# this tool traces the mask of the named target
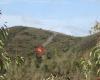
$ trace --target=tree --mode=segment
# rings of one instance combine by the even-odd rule
[[[15,62],[15,65],[16,63],[18,67],[24,63],[24,58],[20,56],[18,56],[14,57],[14,60],[11,60],[10,56],[9,56],[4,48],[5,45],[7,41],[8,37],[9,30],[6,25],[6,21],[0,28],[0,72],[1,76],[0,74],[0,80],[6,80],[5,77],[4,73],[5,75],[6,73],[6,72],[10,67],[9,68],[10,63]],[[0,9],[0,14],[2,14],[1,11]]]
[[[94,34],[95,33],[100,32],[100,22],[98,21],[96,21],[95,26],[91,27],[90,34]]]
[[[10,59],[7,54],[5,50],[4,49],[5,44],[7,39],[8,34],[8,30],[6,24],[3,24],[0,29],[0,73],[3,74],[4,74],[6,70],[8,67],[10,60]],[[2,14],[1,11],[0,9],[0,14]]]
[[[79,63],[80,64],[81,70],[83,72],[84,75],[85,76],[86,80],[92,80],[93,79],[94,80],[94,77],[96,77],[96,80],[97,78],[100,77],[100,39],[98,38],[96,47],[93,48],[92,51],[90,52],[90,55],[89,58],[87,60],[83,59],[82,57]],[[92,29],[91,29],[91,33],[97,33],[100,32],[100,23],[99,22],[96,22],[96,25],[94,27],[92,27]],[[100,79],[100,78],[99,79]]]

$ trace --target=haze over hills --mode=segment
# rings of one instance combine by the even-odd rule
[[[41,29],[34,28],[30,27],[20,26],[17,26],[9,28],[10,29],[9,32],[9,37],[8,42],[10,42],[6,44],[6,49],[8,53],[14,54],[16,53],[24,55],[28,54],[32,54],[35,52],[33,51],[35,46],[40,45],[47,41],[48,38],[52,35],[53,35],[53,32],[51,31],[49,31]],[[90,51],[96,44],[97,43],[97,39],[100,35],[98,32],[98,34],[82,37],[76,37],[63,34],[59,33],[58,33],[49,44],[45,46],[46,50],[46,53],[51,52],[49,53],[53,53],[55,52],[55,48],[59,55],[60,54],[74,53],[78,53],[76,54],[80,53],[85,54],[85,53]]]

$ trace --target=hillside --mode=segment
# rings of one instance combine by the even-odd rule
[[[13,54],[17,53],[19,54],[26,55],[34,52],[33,51],[33,50],[35,46],[42,44],[52,35],[53,35],[53,32],[45,30],[39,29],[28,27],[18,26],[14,26],[16,27],[11,27],[9,31],[9,37],[8,42],[10,42],[6,44],[6,48],[7,52]],[[49,52],[53,53],[55,49],[56,49],[59,54],[70,53],[84,53],[91,50],[91,48],[95,46],[96,44],[97,39],[100,35],[98,34],[93,35],[84,37],[75,37],[59,33],[58,32],[57,36],[54,37],[52,41],[53,42],[51,42],[45,47],[47,51],[48,52]]]
[[[81,57],[88,58],[88,56],[92,48],[95,47],[95,46],[100,35],[99,33],[96,34],[83,37],[76,37],[63,34],[59,33],[57,33],[57,34],[48,45],[45,46],[46,52],[45,50],[45,54],[42,58],[40,62],[36,58],[34,54],[34,48],[38,45],[40,45],[46,42],[49,37],[55,33],[52,31],[45,30],[28,27],[20,26],[16,26],[14,27],[9,28],[9,34],[8,39],[5,46],[6,51],[12,56],[19,55],[24,56],[25,60],[25,64],[21,65],[23,66],[19,68],[19,67],[17,68],[15,64],[12,64],[12,65],[9,72],[8,70],[9,80],[41,80],[47,78],[52,74],[54,76],[58,78],[54,80],[85,80],[81,72],[76,66],[78,65],[77,62],[79,62],[79,61]],[[13,74],[13,78],[12,76]]]

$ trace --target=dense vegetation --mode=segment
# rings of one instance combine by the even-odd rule
[[[12,61],[12,63],[8,66],[11,68],[8,68],[6,74],[5,79],[8,80],[42,80],[40,79],[52,80],[52,78],[55,80],[86,80],[87,73],[84,77],[83,74],[85,73],[81,72],[85,69],[80,65],[81,63],[80,61],[83,57],[84,61],[88,59],[89,59],[89,53],[91,52],[92,48],[96,46],[97,42],[98,39],[100,35],[99,33],[92,35],[84,37],[75,37],[67,35],[61,34],[59,33],[52,41],[52,42],[45,47],[46,49],[45,55],[42,57],[41,62],[38,62],[35,56],[34,47],[39,44],[41,44],[45,42],[47,38],[53,34],[51,31],[44,31],[46,30],[32,28],[20,26],[16,26],[16,27],[9,28],[9,33],[7,41],[6,40],[5,46],[4,48],[9,55],[9,56]],[[14,62],[16,62],[15,58],[16,58],[17,55],[17,62],[19,59],[19,62],[22,61],[18,56],[22,56],[25,57],[25,60],[23,64],[19,66]],[[91,77],[95,76],[96,75],[92,75]],[[82,65],[84,65],[83,63]],[[89,80],[88,78],[87,80]]]
[[[9,37],[8,42],[10,43],[7,43],[5,47],[6,47],[7,52],[11,54],[15,54],[18,53],[24,55],[22,56],[29,54],[31,54],[32,53],[33,55],[33,50],[36,45],[38,45],[44,43],[48,38],[49,37],[53,34],[53,32],[47,31],[40,29],[31,28],[27,27],[18,26],[10,28],[9,33]],[[59,53],[59,54],[76,53],[83,53],[83,54],[91,50],[91,48],[95,46],[97,42],[97,39],[100,35],[98,34],[93,35],[84,37],[75,37],[67,35],[61,34],[60,33],[55,37],[54,37],[51,43],[46,46],[47,52],[53,52],[55,51],[55,47],[56,49]]]

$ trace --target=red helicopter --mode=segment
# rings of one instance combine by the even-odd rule
[[[35,47],[35,52],[37,57],[42,57],[45,53],[46,49],[43,47],[45,46],[39,45]]]
[[[48,45],[51,41],[52,43],[53,38],[59,33],[55,32],[54,31],[53,35],[50,36],[47,40],[47,41],[42,44],[35,47],[35,52],[37,57],[42,57],[43,54],[44,56],[46,49],[45,50],[46,45]]]

